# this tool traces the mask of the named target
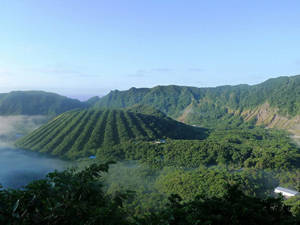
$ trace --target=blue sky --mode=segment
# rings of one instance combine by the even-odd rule
[[[103,95],[114,89],[124,90],[133,87],[148,87],[172,84],[202,87],[242,83],[255,84],[272,77],[300,74],[300,1],[242,1],[162,0],[42,0],[1,0],[0,17],[0,92],[36,89],[50,91],[82,99],[97,95]]]

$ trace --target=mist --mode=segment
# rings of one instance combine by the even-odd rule
[[[44,178],[46,174],[52,171],[65,169],[68,164],[64,161],[52,158],[37,153],[15,148],[14,143],[16,140],[36,129],[46,122],[49,118],[42,116],[0,116],[0,184],[5,188],[20,188],[34,180]]]
[[[22,115],[18,116],[0,116],[0,147],[12,147],[15,141],[19,138],[29,133],[39,127],[46,122],[49,118],[45,116],[25,116]]]

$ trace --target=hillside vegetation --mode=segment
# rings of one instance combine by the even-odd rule
[[[279,198],[270,198],[262,199],[243,193],[238,185],[230,185],[223,180],[217,183],[218,187],[214,190],[212,186],[209,195],[199,193],[195,198],[189,191],[195,190],[193,186],[197,187],[193,180],[200,181],[207,178],[208,184],[199,187],[205,189],[210,187],[209,183],[211,180],[226,179],[227,175],[221,172],[210,172],[201,177],[195,173],[190,173],[183,177],[181,171],[175,171],[166,179],[171,181],[170,185],[164,181],[160,184],[164,190],[168,186],[173,186],[172,182],[178,182],[171,177],[177,174],[182,177],[184,181],[189,181],[192,188],[182,190],[189,197],[187,202],[178,195],[171,195],[165,206],[150,212],[139,212],[138,216],[134,214],[128,204],[132,196],[132,192],[119,191],[112,195],[103,191],[103,176],[108,170],[108,165],[93,165],[80,171],[69,170],[61,172],[55,172],[48,174],[46,178],[29,184],[21,190],[10,189],[6,190],[0,189],[0,223],[15,225],[65,225],[69,224],[76,225],[88,224],[93,225],[175,225],[191,225],[206,224],[217,225],[221,224],[226,225],[238,224],[249,225],[263,224],[268,225],[290,225],[299,224],[300,219],[297,213],[293,215],[288,206],[284,205],[283,200]],[[179,182],[175,187],[180,189],[183,182]],[[162,198],[158,198],[158,205]]]
[[[178,86],[173,85],[167,86],[159,86],[152,88],[132,88],[126,91],[112,91],[107,95],[97,100],[93,101],[94,107],[119,108],[124,108],[137,104],[150,105],[162,111],[172,118],[192,124],[214,127],[217,125],[216,120],[223,120],[227,124],[237,120],[245,119],[250,110],[256,109],[267,103],[276,113],[277,116],[283,116],[290,118],[300,114],[300,76],[295,76],[291,77],[281,77],[268,80],[260,84],[251,86],[250,85],[222,86],[214,88],[202,88]],[[252,115],[250,119],[258,120],[260,115],[257,113]]]
[[[162,138],[183,139],[200,139],[205,137],[206,133],[205,129],[189,126],[173,120],[163,115],[162,117],[121,110],[91,110],[77,110],[64,113],[55,118],[29,135],[17,142],[18,147],[46,153],[57,156],[68,158],[74,158],[92,155],[96,154],[97,150],[102,147],[111,147],[131,140],[139,140],[148,141]]]
[[[107,95],[101,98],[94,97],[85,102],[82,102],[55,94],[39,91],[17,91],[4,94],[0,94],[0,115],[56,115],[70,110],[90,107],[98,109],[100,108],[104,109],[135,108],[132,110],[141,110],[140,106],[143,105],[142,110],[147,111],[145,107],[151,106],[150,112],[154,107],[172,118],[185,123],[214,128],[241,124],[245,121],[257,121],[257,124],[263,124],[271,127],[275,127],[296,130],[295,125],[300,125],[300,76],[294,76],[292,77],[282,77],[271,79],[257,85],[220,86],[215,88],[202,88],[179,86],[172,85],[168,86],[159,86],[151,88],[132,88],[126,91],[112,91]],[[294,133],[299,136],[299,131]]]
[[[220,130],[210,131],[200,128],[186,125],[171,119],[162,114],[161,117],[123,110],[90,110],[77,110],[64,113],[20,140],[16,143],[17,147],[49,154],[68,159],[74,159],[96,155],[97,159],[103,162],[111,160],[117,161],[122,160],[139,160],[155,167],[173,166],[195,168],[200,166],[223,165],[235,168],[241,168],[277,169],[286,170],[298,167],[300,163],[299,149],[291,142],[286,133],[270,129],[257,128],[238,128],[227,130]],[[162,138],[166,139],[166,143],[157,144],[154,141]],[[138,107],[139,111],[145,107]]]
[[[4,94],[0,94],[0,115],[52,115],[50,116],[56,115],[74,109],[87,107],[87,103],[83,103],[78,100],[73,99],[58,95],[58,94],[51,93],[40,91],[15,91],[8,93]]]
[[[162,144],[155,144],[147,142],[125,142],[112,147],[98,150],[98,159],[119,161],[117,160],[138,160],[158,168],[162,168],[166,166],[171,166],[185,168],[196,168],[203,165],[207,166],[218,165],[227,166],[233,168],[248,168],[286,170],[300,167],[300,152],[298,147],[291,143],[291,139],[283,132],[272,130],[266,130],[262,128],[255,128],[253,129],[243,129],[221,130],[211,132],[207,138],[203,140],[176,140],[168,139],[166,143]]]
[[[16,143],[18,147],[73,160],[79,165],[81,169],[50,173],[46,179],[34,182],[20,191],[10,190],[0,192],[1,211],[7,213],[0,218],[3,223],[28,224],[57,221],[57,225],[66,220],[74,224],[86,221],[90,224],[106,223],[112,224],[178,224],[220,224],[298,224],[300,216],[300,201],[297,196],[288,200],[270,198],[276,185],[300,190],[300,150],[291,140],[287,132],[271,128],[278,127],[290,129],[298,115],[297,95],[298,77],[283,77],[252,86],[245,85],[210,88],[199,88],[172,86],[137,89],[133,88],[126,92],[114,91],[102,98],[95,97],[85,102],[91,109],[77,109],[63,113]],[[119,162],[108,169],[108,165],[95,165],[110,161]],[[267,124],[269,129],[254,125]],[[189,126],[176,120],[196,125]],[[93,164],[87,170],[82,167]],[[155,142],[161,138],[166,141]],[[79,214],[82,221],[77,220]],[[214,129],[205,129],[202,126]]]

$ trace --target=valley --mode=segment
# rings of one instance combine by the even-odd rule
[[[238,186],[243,195],[260,199],[275,197],[273,192],[275,187],[280,186],[298,190],[300,186],[300,151],[297,141],[300,121],[297,104],[289,103],[279,104],[279,99],[274,99],[268,91],[272,91],[276,86],[298,82],[300,76],[271,80],[255,86],[240,85],[204,89],[200,88],[173,86],[160,86],[149,89],[140,89],[132,88],[127,91],[114,91],[101,98],[95,97],[88,101],[73,105],[74,101],[48,93],[38,92],[30,92],[26,100],[37,99],[45,95],[51,99],[56,96],[52,106],[49,101],[39,102],[38,106],[46,110],[34,112],[36,105],[27,105],[25,109],[21,99],[13,93],[13,100],[4,102],[11,110],[8,115],[0,117],[2,126],[0,130],[1,147],[0,152],[0,163],[3,167],[0,174],[0,182],[5,187],[21,188],[29,182],[29,189],[38,185],[40,179],[51,186],[54,178],[64,182],[74,176],[92,177],[91,169],[98,167],[106,170],[96,182],[101,182],[100,192],[108,196],[117,196],[121,193],[133,193],[122,200],[124,210],[136,218],[144,219],[144,215],[164,210],[170,196],[178,195],[182,202],[191,202],[199,196],[222,199],[231,193],[229,187]],[[300,203],[298,196],[284,201],[294,215]],[[280,96],[290,95],[285,88]],[[74,170],[65,170],[69,165],[76,166]],[[266,96],[264,100],[256,100],[258,95]],[[61,101],[72,102],[68,107],[63,103],[57,103]],[[56,169],[63,172],[52,172]],[[50,172],[48,178],[43,177]]]
[[[300,1],[199,1],[159,0],[147,1],[47,0],[37,1],[3,0],[0,9],[0,225],[300,225],[300,63],[299,50],[300,22]]]

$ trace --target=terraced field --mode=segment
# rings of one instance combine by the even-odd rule
[[[184,139],[202,139],[205,135],[205,131],[200,128],[195,128],[173,120],[167,117],[161,117],[131,112],[123,110],[108,110],[90,109],[88,110],[75,110],[64,113],[55,118],[51,121],[20,140],[16,143],[17,147],[34,151],[45,153],[70,159],[88,156],[95,154],[99,148],[107,148],[131,140],[143,140],[148,141],[161,138]]]

